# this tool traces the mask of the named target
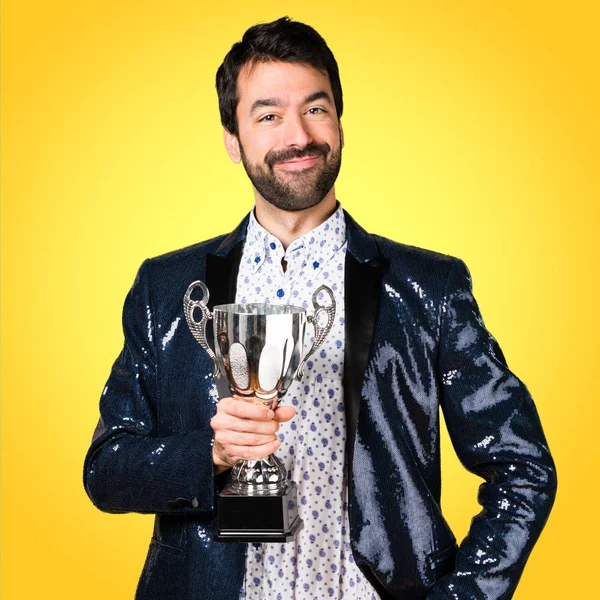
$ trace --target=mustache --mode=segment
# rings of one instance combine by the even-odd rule
[[[330,152],[331,148],[326,142],[318,144],[316,143],[309,143],[303,148],[290,148],[279,151],[272,151],[268,152],[264,159],[266,164],[271,168],[277,163],[284,162],[294,159],[299,159],[307,157],[324,156],[324,157]]]

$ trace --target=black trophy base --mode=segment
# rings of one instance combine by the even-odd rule
[[[228,542],[287,542],[292,540],[303,524],[298,514],[296,483],[288,482],[282,491],[276,491],[260,494],[255,494],[233,490],[231,485],[227,485],[218,495],[217,532],[214,537],[215,541]]]

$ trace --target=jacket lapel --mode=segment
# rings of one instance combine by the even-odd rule
[[[246,217],[237,228],[224,239],[215,253],[206,255],[206,263],[205,282],[209,291],[208,309],[212,312],[215,305],[234,303],[236,294],[237,280],[247,226],[248,217]],[[225,379],[221,377],[215,380],[219,397],[222,398],[231,394]],[[214,340],[213,320],[211,318],[206,325],[207,340]]]
[[[346,450],[348,462],[348,473],[352,468],[353,453],[362,393],[362,387],[371,347],[378,310],[383,272],[385,265],[373,238],[365,231],[346,213],[348,244],[345,266],[344,300],[345,306],[345,332],[344,375],[343,379],[347,437],[346,442]]]
[[[210,293],[208,305],[211,312],[215,305],[230,303],[234,303],[237,284],[237,277],[243,249],[243,244],[247,230],[248,216],[246,216],[237,228],[223,240],[215,253],[207,255],[205,281]]]
[[[237,282],[237,276],[243,248],[243,242],[238,242],[227,255],[221,256],[214,254],[207,255],[206,264],[206,284],[209,290],[210,295],[208,304],[209,310],[213,309],[215,305],[231,303],[235,303],[235,298]]]

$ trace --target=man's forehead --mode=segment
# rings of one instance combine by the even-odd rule
[[[277,97],[278,93],[287,94],[297,92],[301,94],[308,95],[322,89],[332,96],[330,80],[327,73],[318,69],[307,63],[292,63],[280,61],[263,61],[255,60],[245,64],[240,71],[237,83],[237,93],[239,103],[243,100],[251,103],[261,96]]]

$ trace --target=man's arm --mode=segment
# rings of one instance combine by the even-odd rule
[[[154,326],[148,278],[148,265],[147,260],[141,267],[125,302],[123,313],[124,348],[114,364],[108,381],[100,400],[100,418],[84,463],[84,486],[89,497],[98,508],[107,512],[174,513],[211,511],[214,507],[214,480],[212,456],[213,431],[210,427],[178,435],[156,437],[156,334]]]
[[[441,310],[441,339],[439,365],[440,375],[453,374],[443,378],[442,407],[449,432],[457,455],[465,467],[485,480],[479,490],[478,500],[483,509],[473,520],[468,534],[459,547],[454,572],[438,580],[427,600],[502,600],[511,598],[529,555],[546,522],[554,500],[557,482],[555,469],[533,401],[525,385],[509,370],[497,342],[485,327],[472,292],[469,272],[463,261],[457,260],[451,265]]]

